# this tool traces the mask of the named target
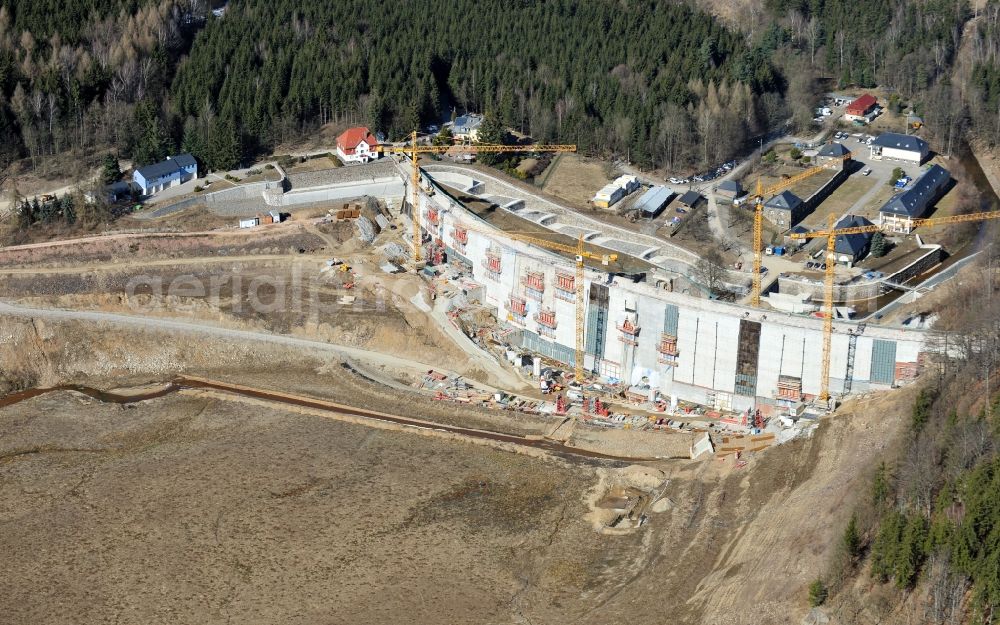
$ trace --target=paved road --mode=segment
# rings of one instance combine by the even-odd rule
[[[960,260],[926,280],[916,285],[912,285],[911,289],[923,291],[931,290],[941,284],[955,276],[959,271],[974,261],[981,252],[977,252]],[[908,296],[904,294],[880,309],[857,321],[865,321],[871,319],[882,319],[890,317],[899,308],[912,302]]]

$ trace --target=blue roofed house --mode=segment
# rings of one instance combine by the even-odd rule
[[[197,177],[197,162],[191,154],[181,154],[172,157],[168,156],[166,160],[137,169],[133,174],[133,181],[143,196],[150,196],[167,188],[181,184]]]
[[[856,233],[852,234],[840,235],[836,237],[834,253],[836,261],[850,265],[862,259],[869,252],[873,235],[872,233]],[[839,220],[834,228],[838,229],[871,226],[872,222],[862,216],[848,214]]]
[[[923,217],[932,204],[938,199],[950,181],[950,172],[937,165],[933,165],[907,189],[895,195],[879,209],[879,222],[886,230],[897,233],[908,234],[914,226],[913,220]]]

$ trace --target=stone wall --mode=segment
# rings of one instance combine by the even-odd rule
[[[925,253],[913,262],[892,275],[875,280],[865,280],[862,275],[847,284],[834,284],[834,299],[835,303],[869,300],[878,297],[892,288],[882,283],[887,281],[898,284],[903,283],[930,270],[942,261],[943,251],[940,245],[924,245]],[[781,274],[778,281],[779,291],[783,293],[810,293],[815,302],[823,299],[824,284],[822,279],[815,280],[792,274]]]

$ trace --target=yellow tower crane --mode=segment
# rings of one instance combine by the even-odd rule
[[[828,230],[790,234],[791,238],[800,240],[826,237],[827,242],[826,246],[823,315],[824,320],[821,389],[819,397],[820,401],[826,401],[830,398],[829,385],[830,364],[832,344],[834,275],[836,259],[835,254],[836,240],[838,236],[857,234],[865,234],[885,231],[889,226],[885,224],[877,224],[836,229],[835,224],[836,219],[832,214],[829,218]],[[909,229],[921,227],[935,227],[950,224],[1000,219],[1000,210],[934,218],[915,218],[908,221]]]
[[[751,305],[755,307],[760,307],[761,285],[761,272],[762,260],[761,256],[762,244],[763,212],[764,196],[775,194],[805,179],[824,171],[831,171],[826,166],[816,166],[764,188],[761,180],[758,176],[754,195],[755,211],[753,229],[753,254],[752,294]],[[851,153],[839,158],[842,162],[851,158]]]
[[[379,146],[377,151],[385,153],[407,155],[411,160],[412,166],[411,189],[412,232],[414,249],[414,263],[417,268],[422,260],[420,222],[418,204],[419,170],[418,159],[420,154],[438,154],[454,151],[469,153],[535,152],[576,152],[577,145],[546,145],[542,144],[520,145],[492,145],[486,144],[464,145],[459,144],[438,146],[430,145],[417,145],[417,131],[411,133],[411,141],[410,145],[394,146]]]
[[[578,238],[575,246],[550,241],[526,234],[515,232],[493,232],[480,228],[456,224],[455,227],[498,238],[503,237],[541,247],[550,250],[574,255],[576,270],[574,280],[575,302],[575,350],[574,379],[582,384],[585,353],[585,329],[584,276],[585,260],[593,260],[600,261],[604,266],[617,261],[618,255],[613,253],[609,254],[599,254],[588,251],[585,247],[582,233]]]

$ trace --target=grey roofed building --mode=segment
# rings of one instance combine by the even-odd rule
[[[196,166],[197,163],[195,159],[191,154],[187,153],[183,153],[172,157],[172,159],[178,166],[182,168]]]
[[[197,161],[189,154],[181,154],[172,157],[168,156],[166,160],[133,170],[133,181],[140,190],[142,195],[146,196],[151,195],[166,188],[180,184],[197,177]]]
[[[655,186],[649,188],[640,198],[636,203],[634,208],[642,212],[646,216],[655,217],[662,211],[673,194],[672,190],[664,186]]]
[[[682,195],[679,200],[680,203],[686,206],[691,207],[695,206],[703,197],[697,192],[693,190],[689,190]]]
[[[912,218],[917,218],[922,216],[950,180],[950,172],[937,165],[933,165],[908,189],[894,196],[879,209],[880,215],[897,215]]]
[[[176,162],[172,162],[174,159],[168,159],[163,161],[142,167],[137,170],[146,180],[150,180],[162,178],[175,173],[179,170]]]
[[[928,148],[927,143],[918,137],[911,135],[907,135],[896,133],[883,133],[873,141],[873,145],[885,148],[893,148],[906,151],[923,152]]]
[[[836,142],[830,142],[825,144],[819,149],[815,158],[815,162],[819,165],[828,169],[832,169],[843,170],[846,166],[846,161],[851,158],[852,153],[847,147],[840,143]]]
[[[869,250],[873,234],[869,233],[838,235],[835,242],[835,252],[839,260],[846,255],[851,262],[856,262],[865,256]],[[874,224],[863,216],[853,215],[845,215],[836,225],[836,229],[869,226]]]
[[[742,188],[739,182],[735,180],[723,180],[716,188],[716,195],[732,199],[740,196],[743,192]]]
[[[823,145],[817,152],[817,156],[830,157],[842,157],[851,153],[849,149],[839,142],[831,142]]]
[[[457,117],[455,120],[452,129],[453,134],[467,136],[478,135],[478,131],[483,121],[483,116],[475,114],[468,114]]]
[[[790,246],[801,247],[808,243],[810,239],[792,239],[789,235],[796,234],[805,234],[811,232],[811,230],[803,225],[799,224],[790,229],[785,235],[784,241],[786,245]]]
[[[802,204],[802,200],[797,196],[788,190],[784,190],[771,198],[765,203],[765,207],[782,209],[787,210],[793,210]]]
[[[790,228],[799,222],[806,215],[806,206],[802,200],[792,192],[785,190],[769,199],[764,205],[764,217],[776,225],[786,228]]]

